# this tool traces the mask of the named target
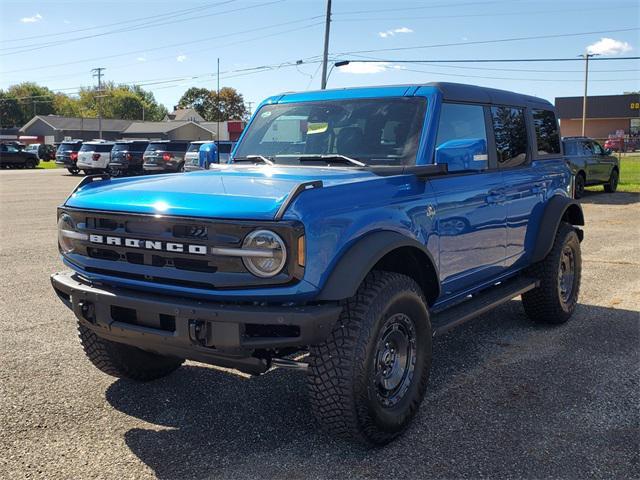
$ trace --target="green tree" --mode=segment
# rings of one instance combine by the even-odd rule
[[[38,85],[32,82],[24,82],[19,84],[10,86],[6,91],[6,96],[15,100],[16,103],[12,103],[13,114],[5,114],[3,111],[0,115],[4,118],[6,116],[8,121],[14,122],[14,126],[21,126],[28,122],[35,114],[44,115],[55,113],[53,102],[54,98],[54,94],[50,89]],[[4,100],[3,104],[8,102]]]
[[[203,88],[192,87],[183,94],[179,101],[178,106],[182,108],[193,108],[207,121],[217,121],[218,119],[222,121],[239,119],[246,120],[248,115],[243,96],[233,88],[229,87],[221,87],[219,97],[215,90],[210,90]]]
[[[22,112],[18,100],[7,92],[0,90],[0,127],[7,128],[5,127],[23,126],[20,122],[22,118]]]

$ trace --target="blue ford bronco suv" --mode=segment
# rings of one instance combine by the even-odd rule
[[[136,179],[87,176],[58,210],[59,248],[68,271],[52,275],[53,290],[77,318],[81,343],[90,361],[106,374],[146,382],[169,374],[189,359],[260,375],[272,367],[296,368],[307,372],[310,405],[320,423],[336,434],[370,444],[388,443],[407,427],[426,393],[431,361],[432,338],[519,295],[525,311],[534,322],[565,323],[575,311],[580,284],[583,212],[572,196],[573,180],[563,157],[554,107],[545,100],[498,90],[447,83],[423,85],[347,89],[277,95],[261,103],[227,164],[213,166],[213,170]]]

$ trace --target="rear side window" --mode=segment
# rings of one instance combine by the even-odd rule
[[[484,110],[483,106],[444,103],[441,110],[436,145],[436,163],[441,164],[446,163],[450,172],[469,170],[483,170],[488,168],[487,139]]]
[[[591,142],[585,141],[581,143],[581,149],[579,150],[579,154],[583,156],[592,156],[593,154],[593,148]]]
[[[578,155],[577,142],[573,141],[565,141],[564,144],[563,142],[564,146],[565,155],[572,156],[576,156]]]
[[[556,118],[554,112],[548,110],[534,109],[532,112],[534,125],[536,134],[537,150],[537,154],[540,156],[556,154],[560,154],[560,138]]]
[[[491,107],[491,114],[494,131],[498,164],[499,168],[508,168],[520,166],[527,162],[527,133],[524,109],[520,108],[505,106]]]

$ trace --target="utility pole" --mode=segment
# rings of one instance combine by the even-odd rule
[[[586,52],[586,53],[580,56],[585,59],[585,71],[584,92],[583,101],[582,120],[582,124],[581,135],[585,137],[586,127],[586,118],[587,106],[588,84],[588,78],[589,58],[599,54],[594,54]]]
[[[324,46],[323,58],[322,71],[321,88],[322,90],[326,89],[327,79],[327,66],[328,60],[329,38],[330,34],[331,12],[331,0],[327,0],[326,21],[325,27]]]
[[[99,134],[99,138],[102,139],[102,119],[101,98],[105,95],[102,95],[103,90],[102,89],[102,71],[107,69],[103,67],[99,67],[91,70],[93,74],[93,76],[98,78],[98,90],[99,95],[97,95],[98,101],[98,118]]]
[[[251,116],[252,112],[252,106],[254,102],[250,101],[246,101],[248,102],[245,102],[247,106],[247,113],[249,117]]]
[[[220,121],[221,117],[220,106],[220,60],[218,56],[217,63],[217,93],[216,97],[217,119],[217,128],[216,141],[216,145],[219,149],[220,135]]]

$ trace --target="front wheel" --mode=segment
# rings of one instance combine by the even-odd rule
[[[405,430],[418,409],[425,394],[431,365],[431,327],[425,299],[419,285],[409,277],[396,273],[377,271],[367,276],[355,296],[346,301],[341,317],[324,343],[310,347],[309,395],[314,414],[321,424],[334,434],[366,444],[382,445],[391,441]]]
[[[540,286],[522,295],[522,303],[526,313],[533,321],[541,323],[561,324],[567,321],[572,315],[577,305],[581,279],[581,255],[580,242],[574,227],[568,223],[562,222],[557,232],[552,249],[542,261],[532,266],[529,273],[540,281]]]
[[[575,189],[574,196],[576,199],[580,199],[584,194],[586,182],[586,179],[583,173],[578,173],[575,178]]]
[[[86,355],[93,365],[103,372],[114,377],[123,378],[144,382],[164,377],[180,367],[184,360],[179,358],[164,356],[144,351],[138,348],[114,342],[101,338],[88,328],[78,322],[78,331],[82,346]]]
[[[610,193],[614,193],[617,189],[619,178],[619,174],[618,172],[615,168],[611,173],[608,183],[605,184],[604,187],[605,192]]]
[[[77,175],[81,172],[80,171],[77,167],[73,166],[75,167],[67,167],[68,172],[73,175]]]

